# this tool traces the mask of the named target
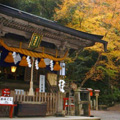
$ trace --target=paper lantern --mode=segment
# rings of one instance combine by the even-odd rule
[[[11,72],[14,72],[12,73],[16,72],[16,68],[18,67],[14,66],[11,66]]]

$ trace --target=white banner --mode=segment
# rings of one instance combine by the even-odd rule
[[[39,88],[40,88],[39,92],[45,92],[45,75],[40,75]]]
[[[62,69],[60,71],[60,75],[65,76],[65,63],[60,63],[60,65]]]

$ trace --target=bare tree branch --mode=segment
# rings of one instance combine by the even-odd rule
[[[79,54],[83,49],[84,48],[80,48],[77,52],[76,50],[76,53],[75,57],[71,60],[74,61],[78,58]]]
[[[80,88],[84,85],[87,80],[93,76],[96,70],[96,68],[99,62],[101,55],[101,54],[100,52],[96,62],[92,68],[88,71],[86,77],[85,78],[80,85]]]

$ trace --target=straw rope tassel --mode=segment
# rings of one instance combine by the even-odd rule
[[[68,52],[67,50],[65,54],[64,57],[60,58],[56,58],[50,55],[44,53],[43,55],[43,53],[39,53],[26,50],[27,49],[24,49],[20,48],[22,49],[18,48],[10,47],[6,45],[3,41],[3,40],[0,39],[0,44],[6,49],[10,51],[18,52],[27,56],[30,56],[36,58],[44,58],[42,57],[47,58],[48,58],[54,61],[61,61],[65,59],[67,56]]]
[[[45,68],[46,66],[46,65],[43,58],[42,57],[38,65],[40,68]]]
[[[43,58],[42,57],[38,65],[40,69],[41,68],[45,68],[46,66],[46,65]],[[44,47],[42,47],[43,55],[44,58]]]
[[[59,71],[61,68],[58,61],[55,63],[53,70],[54,68],[54,71]],[[58,51],[58,50],[56,50],[56,57],[57,59]]]
[[[53,71],[59,71],[61,68],[59,64],[59,62],[56,62],[53,69],[55,70]]]
[[[4,60],[4,61],[9,63],[13,63],[14,61],[12,54],[12,52],[9,52],[7,56]]]
[[[26,56],[23,56],[22,59],[19,64],[21,66],[28,66],[27,59],[26,61]]]

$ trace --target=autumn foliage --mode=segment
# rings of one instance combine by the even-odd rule
[[[120,69],[120,0],[72,0],[62,0],[62,4],[60,4],[58,8],[55,9],[56,13],[54,16],[54,19],[59,22],[67,26],[75,29],[78,30],[90,33],[104,36],[102,40],[108,41],[108,43],[107,52],[105,52],[104,53],[102,44],[98,43],[92,47],[86,48],[84,49],[87,50],[92,51],[96,51],[100,54],[96,57],[99,57],[91,68],[86,72],[86,76],[82,79],[84,84],[88,79],[96,80],[100,80],[109,79],[109,84],[112,85],[119,85]]]

